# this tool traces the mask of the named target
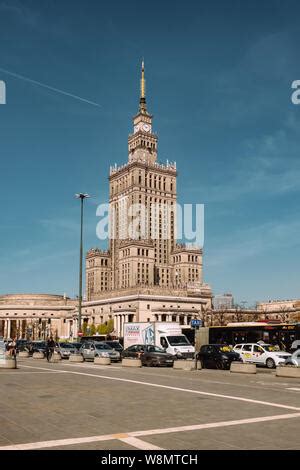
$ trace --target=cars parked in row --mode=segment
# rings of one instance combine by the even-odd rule
[[[82,344],[79,351],[83,358],[88,361],[89,360],[93,361],[97,357],[103,357],[109,358],[113,362],[117,362],[121,360],[121,356],[119,352],[114,349],[112,349],[109,345],[104,342],[102,342],[94,341],[96,342],[88,341]]]
[[[202,368],[230,369],[230,366],[233,361],[237,361],[241,362],[241,358],[239,354],[232,349],[232,347],[222,344],[212,344],[201,346],[200,351],[196,355],[196,361],[200,361]]]
[[[253,343],[245,343],[241,344],[234,345],[234,351],[240,354],[243,362],[249,362],[254,363],[258,365],[263,365],[271,369],[276,367],[277,365],[285,363],[287,359],[291,357],[291,354],[284,351],[278,351],[275,346],[269,344],[261,343],[263,344]]]
[[[166,352],[164,349],[154,345],[147,345],[137,344],[129,347],[122,352],[122,358],[140,358],[143,366],[167,366],[172,367],[175,359],[177,359],[174,356]]]

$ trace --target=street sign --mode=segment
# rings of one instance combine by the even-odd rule
[[[82,332],[78,332],[78,337],[84,336],[83,335],[83,333]]]
[[[198,319],[192,319],[191,322],[191,327],[202,327],[202,320]]]

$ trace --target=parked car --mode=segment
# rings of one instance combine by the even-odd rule
[[[55,351],[60,355],[62,359],[64,358],[68,359],[70,355],[71,354],[75,354],[77,353],[77,349],[72,344],[72,343],[63,342],[59,342],[56,346]]]
[[[113,349],[103,342],[93,342],[90,341],[83,343],[80,349],[80,352],[84,359],[85,360],[94,360],[95,357],[105,357],[110,358],[110,360],[115,362],[120,361],[121,357],[119,352]]]
[[[206,368],[229,369],[233,361],[241,361],[240,355],[232,349],[232,347],[222,344],[212,344],[208,345],[202,345],[199,352],[196,355],[196,361],[200,361],[202,368]]]
[[[287,358],[287,359],[285,363],[287,365],[294,365],[300,367],[300,349],[298,349],[290,356],[292,357]]]
[[[4,340],[2,339],[4,338],[0,338],[0,362],[4,360],[5,359],[6,351],[6,344]]]
[[[82,346],[82,343],[78,342],[72,342],[68,344],[71,344],[74,349],[76,350],[75,355],[76,353],[78,354]]]
[[[29,352],[31,355],[35,352],[39,352],[44,354],[45,356],[46,354],[46,342],[44,341],[32,341],[28,346],[29,348]]]
[[[163,349],[157,346],[151,345],[133,345],[122,351],[122,358],[140,358],[143,366],[168,366],[172,367],[175,359],[174,356],[168,353]]]
[[[283,364],[292,355],[284,351],[277,350],[275,346],[269,344],[259,343],[244,343],[242,344],[238,344],[234,346],[234,351],[240,354],[244,362],[249,362],[254,363],[258,365],[263,365],[270,369],[275,367],[280,364]]]
[[[29,341],[25,339],[18,339],[16,342],[16,349],[17,353],[21,351],[28,351],[29,349]]]
[[[298,349],[300,349],[300,340],[298,339],[299,340],[294,340],[291,346],[291,351],[292,353]]]

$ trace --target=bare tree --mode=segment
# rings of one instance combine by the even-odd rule
[[[225,309],[221,309],[216,311],[215,312],[213,315],[216,320],[216,326],[224,326],[226,323],[225,319],[226,317],[227,310]]]
[[[260,310],[258,310],[259,316],[259,318],[263,320],[267,320],[269,315],[268,314],[269,312],[266,307],[264,307]]]
[[[257,322],[259,320],[260,314],[257,310],[254,314],[253,312],[251,316],[251,321],[253,322]]]
[[[279,318],[282,323],[285,323],[288,318],[288,315],[287,310],[288,310],[287,306],[283,305],[281,305],[278,313]]]
[[[243,319],[243,313],[240,307],[238,306],[236,306],[234,314],[234,318],[236,322],[241,322]]]
[[[203,318],[201,318],[203,322],[203,326],[210,327],[208,326],[212,326],[212,311],[210,306],[204,306],[201,316]]]

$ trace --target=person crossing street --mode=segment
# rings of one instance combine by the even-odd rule
[[[52,336],[51,337],[47,339],[46,348],[46,357],[48,362],[50,362],[51,358],[54,353],[55,348],[56,344]]]

